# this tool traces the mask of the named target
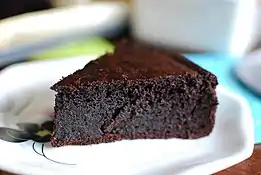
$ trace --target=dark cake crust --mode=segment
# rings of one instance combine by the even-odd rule
[[[55,101],[55,125],[51,140],[52,146],[59,146],[75,144],[81,145],[94,144],[105,142],[111,142],[124,139],[162,139],[173,138],[194,139],[206,136],[211,132],[214,125],[216,108],[218,104],[215,89],[218,83],[216,76],[187,60],[183,56],[176,54],[170,54],[152,48],[123,41],[116,45],[116,50],[114,54],[107,54],[97,60],[91,62],[82,69],[75,72],[54,85],[52,89],[58,92]]]
[[[123,81],[127,80],[148,79],[160,77],[188,74],[198,74],[198,71],[202,71],[196,65],[192,64],[187,61],[184,62],[184,57],[177,54],[173,55],[175,59],[170,59],[172,55],[166,53],[156,49],[148,46],[144,47],[143,45],[126,41],[128,40],[122,40],[116,44],[116,51],[113,53],[108,53],[96,60],[92,61],[86,65],[83,69],[79,70],[65,78],[61,81],[54,85],[52,89],[57,90],[68,87],[78,88],[79,86],[83,86],[92,84],[96,82],[102,82]]]

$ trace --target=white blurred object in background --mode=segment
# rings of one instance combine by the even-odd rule
[[[52,4],[56,7],[60,7],[73,5],[77,5],[86,4],[90,2],[92,0],[52,0]]]
[[[151,0],[133,0],[133,8],[132,25],[135,38],[157,45],[184,50],[197,51],[219,52],[231,54],[233,56],[242,56],[257,42],[255,34],[256,24],[256,16],[257,0],[172,0],[163,0],[159,1]]]
[[[127,20],[128,16],[128,11],[127,7],[125,3],[115,2],[100,3],[92,3],[88,5],[72,6],[58,8],[36,12],[29,13],[8,18],[0,21],[0,51],[6,50],[14,47],[38,42],[40,41],[58,37],[74,35],[91,36],[102,35],[102,33],[108,31],[117,29],[124,25]]]
[[[239,79],[250,88],[256,92],[260,94],[261,94],[261,50],[258,50],[250,54],[243,59],[241,59],[236,68],[236,73]]]

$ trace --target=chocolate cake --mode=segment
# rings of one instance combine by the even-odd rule
[[[56,91],[55,108],[54,131],[52,135],[51,142],[53,146],[57,147],[65,145],[81,145],[96,144],[104,142],[111,142],[121,140],[146,139],[166,139],[171,138],[194,139],[206,136],[210,134],[214,125],[216,108],[218,103],[215,90],[218,83],[216,76],[194,64],[179,54],[166,52],[155,48],[126,41],[122,41],[116,44],[116,48],[114,53],[108,53],[89,63],[82,69],[66,77],[50,88]]]

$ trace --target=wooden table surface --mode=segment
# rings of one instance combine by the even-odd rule
[[[254,151],[253,155],[248,159],[241,163],[240,163],[237,165],[223,171],[215,174],[216,175],[261,175],[261,143],[260,145],[256,145]],[[15,175],[13,174],[12,174],[4,172],[0,172],[0,175]]]

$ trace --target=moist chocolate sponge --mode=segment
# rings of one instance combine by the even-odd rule
[[[173,138],[194,139],[206,136],[210,134],[214,125],[216,108],[218,103],[215,89],[218,83],[216,76],[194,64],[179,54],[166,52],[152,47],[127,41],[121,41],[116,44],[116,49],[114,53],[108,53],[94,61],[89,62],[84,68],[66,77],[50,88],[56,91],[54,130],[51,140],[52,145],[56,147],[75,144],[80,145],[96,144],[104,142],[111,142],[126,139],[130,140],[135,139],[164,139]]]

